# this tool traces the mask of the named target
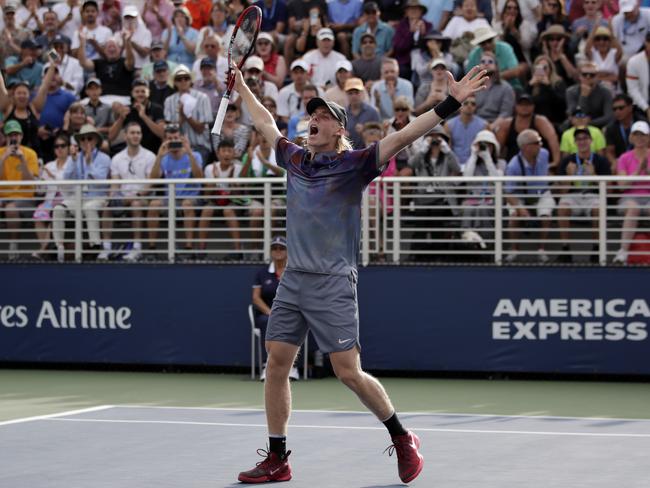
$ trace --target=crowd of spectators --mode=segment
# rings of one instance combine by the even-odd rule
[[[257,0],[264,17],[254,52],[243,68],[245,82],[273,114],[282,133],[297,143],[305,142],[308,117],[304,108],[312,97],[322,96],[348,109],[347,133],[355,149],[403,127],[448,95],[448,70],[457,78],[477,64],[490,74],[487,89],[466,100],[455,116],[396,155],[386,171],[397,176],[538,176],[539,182],[506,186],[510,236],[516,238],[523,223],[539,219],[542,243],[556,215],[563,217],[560,226],[564,247],[568,246],[569,219],[574,215],[599,216],[594,186],[577,183],[569,190],[554,191],[544,175],[647,175],[650,104],[650,0]],[[228,76],[226,50],[234,24],[249,0],[150,0],[135,2],[122,0],[0,0],[0,59],[3,63],[0,81],[0,180],[113,179],[112,186],[84,188],[82,209],[90,243],[100,260],[114,256],[110,236],[111,206],[127,207],[134,240],[124,259],[140,260],[144,244],[153,247],[167,204],[166,190],[149,185],[120,185],[119,179],[283,176],[271,143],[255,132],[250,114],[236,94],[231,98],[220,137],[209,132]],[[183,244],[187,257],[202,252],[214,213],[222,213],[235,244],[235,258],[241,250],[239,216],[256,229],[263,214],[259,198],[234,197],[229,187],[191,182],[175,187],[182,222]],[[75,211],[76,200],[54,186],[40,193],[18,185],[1,189],[0,207],[10,239],[10,251],[16,251],[20,217],[29,209],[41,244],[36,259],[53,243],[59,260],[65,259],[65,218]],[[464,217],[459,227],[464,237],[482,243],[478,222],[489,215],[493,200],[485,185],[467,183],[461,193],[448,185],[421,185],[412,197],[414,217]],[[641,214],[649,210],[650,188],[641,184],[622,189],[619,210],[624,219],[623,243],[614,260],[624,263]],[[541,243],[536,256],[543,262],[550,260]],[[514,244],[506,259],[516,261],[519,255]],[[374,192],[383,205],[393,205]]]

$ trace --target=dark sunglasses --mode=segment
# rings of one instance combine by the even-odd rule
[[[465,106],[468,105],[476,106],[476,102],[474,101],[465,101],[461,104]]]
[[[190,77],[186,76],[183,76],[175,78],[175,81],[190,81],[191,79]]]
[[[407,111],[410,109],[403,107],[395,107],[395,111]]]
[[[626,106],[628,105],[620,105],[618,106],[612,106],[612,108],[614,111],[618,111],[623,110],[628,107]]]
[[[610,37],[606,36],[597,36],[593,38],[595,39],[594,40],[598,42],[601,41],[609,41],[610,39]]]
[[[549,36],[548,39],[549,42],[559,41],[564,38],[561,36]]]
[[[559,6],[559,4],[557,3],[547,3],[547,6],[553,8],[558,8]]]
[[[95,139],[95,137],[93,136],[82,136],[77,139],[81,142],[94,141]]]
[[[70,146],[67,144],[55,144],[54,147],[56,149],[62,148],[66,148]]]
[[[586,78],[594,78],[596,75],[596,73],[590,72],[581,72],[580,75]]]

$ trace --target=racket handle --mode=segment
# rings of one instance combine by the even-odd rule
[[[224,95],[221,100],[216,117],[211,133],[213,134],[220,135],[222,126],[225,116],[229,102],[229,96]]]

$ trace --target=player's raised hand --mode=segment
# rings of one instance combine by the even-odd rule
[[[486,83],[488,79],[487,72],[486,70],[481,70],[479,66],[475,66],[459,81],[455,81],[452,74],[448,71],[447,72],[449,90],[449,94],[461,103],[468,97],[473,94],[486,88]]]
[[[242,74],[238,67],[231,63],[229,76],[235,76],[234,89],[239,92],[244,87],[246,87]]]

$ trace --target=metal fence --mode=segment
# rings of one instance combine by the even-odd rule
[[[471,178],[394,178],[377,178],[363,196],[361,261],[364,266],[373,263],[490,263],[494,264],[549,263],[605,265],[614,261],[640,265],[650,260],[650,177],[546,177],[548,191],[535,194],[540,178],[479,177]],[[188,180],[132,180],[19,182],[0,181],[0,260],[60,260],[80,262],[97,259],[115,261],[256,261],[269,259],[271,237],[286,232],[286,180],[280,178]],[[59,240],[53,241],[52,226]]]

